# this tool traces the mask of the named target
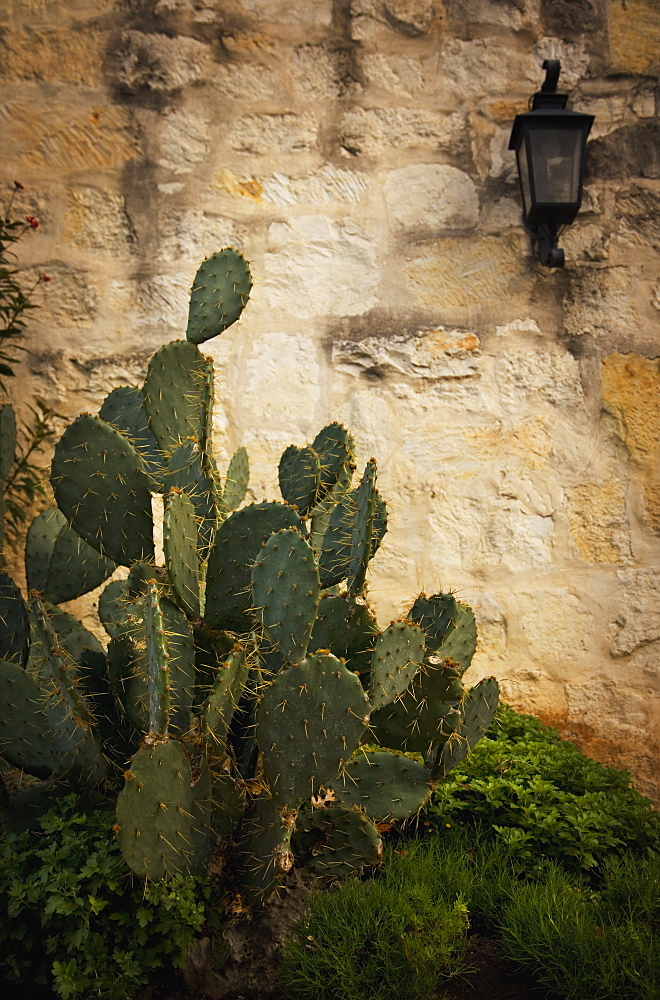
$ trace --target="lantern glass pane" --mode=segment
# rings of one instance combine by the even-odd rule
[[[578,202],[579,192],[583,133],[582,129],[534,128],[529,131],[528,139],[530,148],[535,200],[536,204],[572,204]]]

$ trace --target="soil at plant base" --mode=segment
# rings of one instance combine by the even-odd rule
[[[496,941],[485,935],[475,933],[469,936],[465,962],[474,971],[440,984],[438,994],[445,1000],[549,1000],[547,993],[528,973],[522,972],[505,959]],[[152,985],[140,995],[140,1000],[204,1000],[209,995],[202,992],[188,992],[173,988],[173,984],[164,981]],[[274,985],[268,988],[265,983],[262,991],[236,992],[228,996],[226,1000],[290,1000],[287,996]]]

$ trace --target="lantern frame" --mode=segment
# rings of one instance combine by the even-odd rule
[[[515,151],[523,206],[523,223],[536,242],[541,263],[553,267],[564,267],[564,252],[556,245],[561,228],[573,222],[581,206],[588,136],[595,116],[566,110],[568,95],[556,92],[560,68],[560,60],[544,60],[546,77],[541,89],[530,99],[531,111],[515,116],[508,148]]]

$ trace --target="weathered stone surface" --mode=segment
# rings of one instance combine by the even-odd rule
[[[362,73],[369,87],[382,90],[399,97],[411,97],[418,94],[424,88],[427,81],[422,61],[401,53],[390,53],[363,51],[359,56]]]
[[[431,164],[416,164],[388,172],[383,188],[388,211],[397,222],[407,228],[456,229],[472,228],[477,223],[479,207],[476,185],[467,174],[451,166]]]
[[[77,327],[88,331],[93,322],[98,310],[99,301],[97,292],[92,286],[89,273],[68,266],[60,260],[49,260],[44,263],[43,272],[47,273],[52,280],[45,287],[46,291],[40,304],[39,319],[41,325],[56,330],[62,327],[68,328]]]
[[[466,123],[464,115],[458,113],[444,114],[424,109],[399,107],[401,108],[358,108],[347,113],[343,119],[340,131],[340,145],[352,155],[376,156],[386,151],[404,147],[434,149],[460,148],[465,138]]]
[[[245,11],[254,16],[257,21],[269,20],[299,25],[303,29],[307,27],[327,27],[331,24],[333,8],[332,0],[316,0],[312,3],[307,0],[287,0],[286,4],[282,5],[281,0],[241,0],[241,5]]]
[[[299,204],[326,205],[333,202],[352,203],[360,201],[368,190],[369,184],[368,176],[362,172],[339,168],[329,163],[319,169],[305,173],[300,176],[289,176],[277,173],[261,179],[262,195],[264,201],[284,207]]]
[[[130,255],[134,248],[136,235],[127,213],[124,198],[93,187],[81,186],[69,189],[64,223],[65,227],[62,235],[63,241],[81,250],[98,250],[116,257],[125,257]]]
[[[344,316],[362,314],[375,305],[379,275],[375,240],[350,221],[333,221],[323,215],[297,217],[288,223],[272,223],[269,232],[270,248],[264,259],[266,300],[270,309],[280,309],[302,318],[327,315]]]
[[[356,96],[362,89],[357,80],[352,65],[352,55],[343,48],[308,44],[296,48],[293,53],[290,68],[296,93],[304,100],[326,101],[349,95]]]
[[[160,145],[159,165],[179,174],[190,172],[209,152],[209,119],[199,113],[181,108],[173,110],[164,116]]]
[[[411,338],[398,335],[387,337],[372,337],[357,341],[336,341],[332,348],[332,361],[336,368],[346,374],[384,379],[405,377],[433,381],[439,379],[461,379],[479,375],[479,342],[475,334],[462,330],[447,330],[441,328],[431,331],[421,331]]]
[[[522,593],[516,600],[518,608],[518,625],[535,666],[565,667],[567,681],[579,670],[580,661],[584,659],[592,640],[594,620],[593,615],[583,607],[581,600],[572,593],[558,588],[554,591],[531,591]]]
[[[236,62],[229,62],[214,65],[209,81],[222,97],[236,101],[249,102],[268,100],[276,90],[278,82],[277,75],[273,69],[263,64],[254,65]]]
[[[506,674],[499,679],[502,700],[521,711],[528,712],[538,716],[547,725],[561,725],[566,720],[567,702],[565,687],[563,681],[552,677],[539,667],[523,667],[518,670],[512,670],[509,663],[506,668]]]
[[[413,37],[424,34],[430,30],[436,17],[441,14],[441,7],[437,0],[381,0],[352,0],[350,7],[353,20],[352,35],[356,40],[368,40],[378,36],[384,27],[401,33],[406,36]]]
[[[160,260],[177,262],[183,259],[199,262],[210,254],[221,248],[228,246],[245,249],[248,238],[247,228],[238,224],[233,219],[194,208],[186,209],[176,208],[168,212],[164,212],[160,219],[160,237],[157,253]]]
[[[137,93],[143,90],[158,92],[171,92],[203,79],[210,67],[211,56],[209,46],[192,38],[183,36],[171,37],[167,35],[130,30],[122,33],[115,54],[115,77],[117,84],[129,93]]]
[[[580,377],[579,363],[569,354],[528,348],[527,350],[503,353],[498,356],[495,369],[498,388],[503,404],[507,407],[518,408],[525,397],[538,399],[557,407],[578,407],[584,404],[584,395]]]
[[[588,36],[603,28],[603,5],[597,0],[541,0],[541,12],[544,29],[548,35],[555,35],[561,37],[575,38],[584,33]]]
[[[632,242],[642,246],[649,245],[656,251],[660,250],[660,192],[649,186],[634,185],[616,192],[616,210],[619,221],[619,232]]]
[[[610,66],[612,72],[650,74],[657,73],[660,69],[660,20],[657,3],[653,0],[609,0],[606,6],[610,52]]]
[[[469,31],[471,26],[500,26],[519,31],[523,29],[538,29],[538,0],[446,0],[446,8],[450,27],[459,35]]]
[[[527,89],[535,80],[529,78],[536,68],[530,57],[522,62],[518,57],[511,59],[512,53],[498,40],[478,38],[470,40],[448,37],[442,46],[441,61],[445,86],[462,102],[470,98],[480,97],[490,99],[494,94],[505,95],[518,86]]]
[[[288,113],[282,114],[256,114],[246,116],[236,121],[229,134],[228,139],[230,146],[239,152],[257,154],[293,153],[313,148],[317,139],[317,122],[310,112],[299,114]]]
[[[3,35],[3,58],[0,67],[0,78],[12,81],[30,81],[73,84],[86,88],[102,89],[103,83],[103,58],[106,41],[102,31],[85,25],[72,32],[68,27],[51,30],[40,30],[29,27]]]
[[[628,520],[626,514],[626,484],[620,480],[611,479],[603,482],[588,482],[572,488],[567,492],[567,509],[572,541],[582,559],[592,564],[628,562],[632,558]]]
[[[604,407],[617,418],[619,432],[633,458],[643,463],[654,457],[660,447],[660,364],[659,359],[650,359],[633,354],[614,353],[604,358],[601,365],[601,382]]]
[[[654,337],[644,320],[650,311],[648,283],[645,288],[644,276],[639,270],[626,267],[584,268],[571,270],[569,278],[569,292],[565,300],[564,321],[566,333],[573,338],[591,337],[600,350],[612,349],[617,345],[632,350],[650,348]]]
[[[589,143],[586,164],[586,178],[605,180],[640,177],[657,179],[660,175],[660,123],[656,120],[643,120],[631,125],[625,125]]]
[[[660,573],[650,568],[631,568],[617,571],[617,587],[610,618],[609,632],[610,650],[614,657],[628,656],[637,649],[660,638]]]

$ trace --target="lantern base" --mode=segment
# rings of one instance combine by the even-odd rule
[[[540,262],[545,266],[556,268],[564,267],[565,261],[564,251],[558,247],[558,229],[555,223],[547,222],[538,222],[526,221],[525,226],[537,247],[537,251]]]

